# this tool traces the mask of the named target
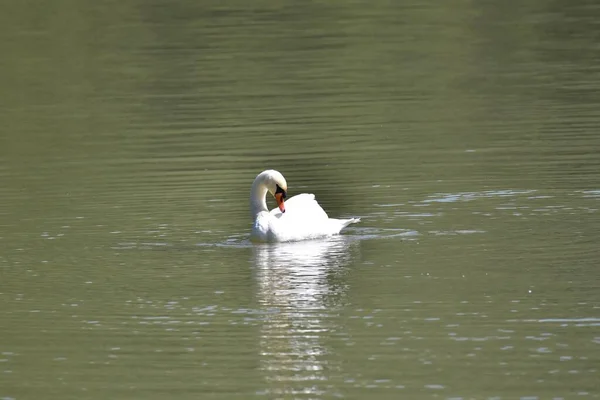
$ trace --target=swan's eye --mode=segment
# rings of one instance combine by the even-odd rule
[[[276,193],[281,193],[284,200],[285,198],[286,200],[287,193],[286,195],[286,191],[285,191],[278,185],[276,185],[276,192],[274,193],[278,194]]]

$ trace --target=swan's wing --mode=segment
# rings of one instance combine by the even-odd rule
[[[328,220],[328,215],[322,208],[315,199],[315,194],[301,193],[303,194],[296,195],[285,201],[285,209],[286,211],[283,215],[278,208],[271,210],[270,213],[281,218],[292,219],[301,218],[307,220]]]
[[[304,193],[293,197],[285,201],[286,213],[281,213],[278,208],[271,210],[269,214],[265,214],[268,218],[268,228],[269,240],[278,241],[291,241],[308,239],[331,235],[339,233],[341,229],[348,225],[359,221],[359,219],[330,219],[327,214],[316,201],[314,195]]]

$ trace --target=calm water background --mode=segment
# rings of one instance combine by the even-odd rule
[[[598,398],[600,394],[600,213],[600,5],[592,1],[467,2],[246,2],[102,1],[6,2],[0,6],[0,393],[1,399],[262,399],[399,399],[503,399]],[[265,246],[249,245],[248,189],[257,172],[274,167],[286,175],[291,193],[313,192],[331,216],[361,216],[363,221],[333,240]]]

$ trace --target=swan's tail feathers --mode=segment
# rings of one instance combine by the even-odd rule
[[[342,223],[342,228],[344,228],[349,225],[351,224],[360,222],[360,218],[350,218],[352,219],[342,220],[343,224]]]

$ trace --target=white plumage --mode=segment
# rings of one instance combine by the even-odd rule
[[[287,190],[287,184],[284,177],[276,170],[266,170],[257,176],[252,186],[250,201],[252,215],[254,223],[252,228],[251,239],[256,241],[279,242],[303,240],[338,234],[342,229],[352,223],[360,222],[360,218],[342,219],[329,218],[327,214],[316,201],[314,194],[303,193],[284,201]],[[269,212],[266,206],[266,196],[267,192],[274,194],[280,206]]]

